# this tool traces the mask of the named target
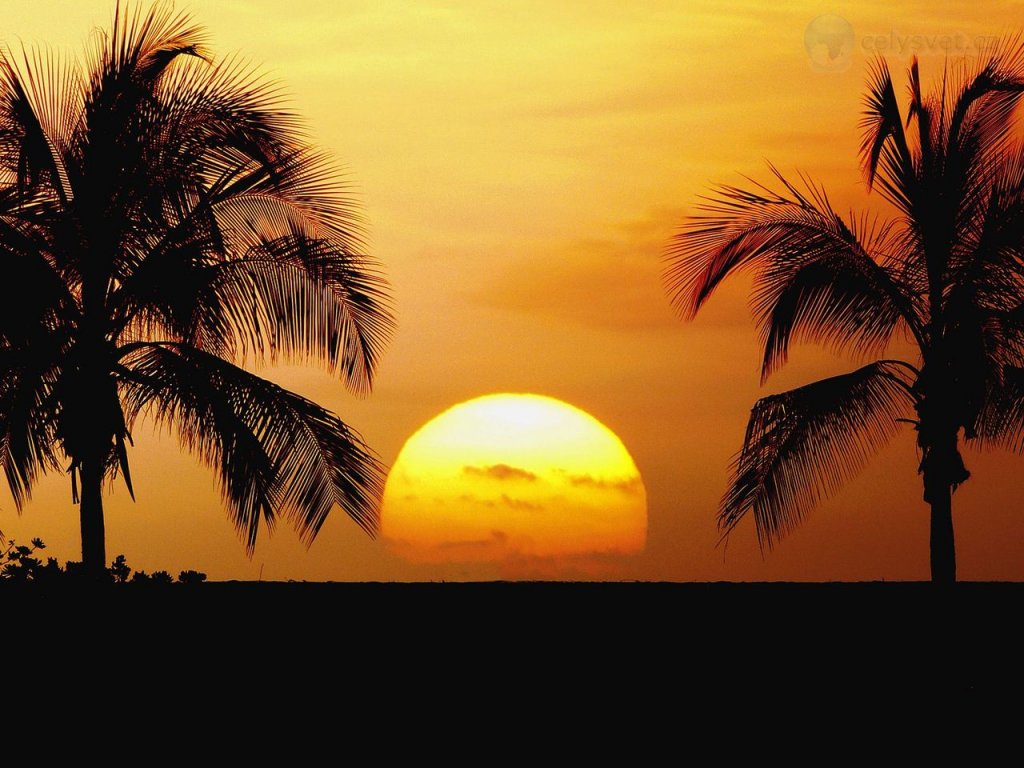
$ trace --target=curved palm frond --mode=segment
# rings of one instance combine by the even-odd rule
[[[1008,311],[1021,302],[1020,286],[1024,280],[1024,153],[1018,151],[992,157],[997,169],[992,172],[984,206],[979,206],[970,224],[959,228],[953,255],[953,268],[950,275],[951,288],[946,303],[949,314],[955,316],[964,306],[971,305],[999,311]]]
[[[369,390],[381,351],[391,336],[394,321],[384,308],[391,302],[387,283],[367,257],[347,253],[334,242],[296,233],[262,241],[234,257],[219,259],[198,236],[145,258],[117,291],[116,299],[122,315],[123,341],[146,337],[186,342],[229,358],[243,358],[250,353],[265,360],[322,359],[331,372],[340,372],[349,387],[360,394]]]
[[[958,83],[950,91],[958,95],[950,111],[948,137],[944,137],[951,153],[962,153],[971,157],[980,152],[1002,152],[1009,135],[1014,110],[1024,90],[1024,41],[1017,35],[1008,38],[993,48],[979,66],[967,60],[961,61]]]
[[[1002,43],[976,66],[965,60],[955,67],[950,92],[957,97],[936,106],[942,115],[942,126],[948,125],[948,135],[939,134],[936,138],[942,148],[941,164],[929,174],[929,185],[934,191],[936,213],[933,227],[951,241],[949,267],[953,280],[963,261],[972,261],[971,245],[978,231],[983,228],[992,212],[993,194],[1004,182],[1007,163],[1020,149],[1013,146],[1015,139],[1011,130],[1021,96],[1024,92],[1024,46],[1018,36]]]
[[[0,216],[0,260],[6,277],[0,282],[0,346],[22,346],[39,334],[46,334],[63,324],[77,322],[77,301],[54,266],[45,244],[40,242],[29,227],[13,225]]]
[[[860,354],[883,353],[901,321],[918,318],[912,298],[906,295],[884,266],[879,265],[869,254],[888,237],[889,227],[864,228],[865,234],[860,236],[840,223],[845,236],[840,242],[826,241],[819,247],[811,243],[807,249],[795,249],[785,258],[775,258],[760,274],[756,282],[753,303],[764,345],[762,382],[787,360],[790,341],[800,338],[825,344],[839,351],[851,346]],[[915,333],[920,331],[918,323],[906,323]]]
[[[56,425],[52,411],[54,404],[52,395],[58,374],[53,365],[53,357],[39,346],[29,349],[0,348],[0,463],[17,508],[20,510],[31,495],[33,487],[41,475],[59,467],[55,449],[57,445]]]
[[[718,522],[725,536],[749,513],[753,512],[759,543],[768,548],[798,524],[817,502],[828,497],[863,466],[867,458],[883,446],[897,431],[900,421],[912,417],[914,400],[911,391],[914,370],[902,362],[878,361],[847,374],[826,379],[784,393],[763,398],[753,406],[742,450],[735,460],[730,487],[722,501]]]
[[[884,59],[879,58],[871,63],[868,91],[861,123],[862,133],[861,153],[862,166],[869,190],[879,184],[883,195],[908,216],[913,216],[917,169],[915,158],[908,144],[903,122],[893,86],[891,75]]]
[[[20,57],[10,48],[0,51],[0,167],[13,179],[22,205],[28,204],[32,194],[40,194],[66,205],[73,196],[67,171],[72,137],[81,116],[81,109],[76,100],[82,86],[79,71],[70,60],[55,55],[49,50],[45,59],[39,49],[23,49]]]
[[[1002,372],[1002,378],[998,381],[990,381],[982,404],[977,413],[974,429],[982,445],[1002,448],[1018,453],[1024,453],[1024,366],[1007,366]]]
[[[211,267],[209,288],[212,300],[200,302],[200,308],[216,306],[219,318],[197,317],[196,336],[230,348],[234,338],[250,343],[258,355],[274,360],[280,357],[323,357],[332,370],[341,371],[349,386],[360,392],[369,388],[381,349],[391,333],[390,318],[379,310],[388,297],[385,281],[377,274],[363,267],[361,259],[339,251],[329,242],[294,235],[267,241],[249,250],[247,256]],[[221,335],[226,327],[231,329],[230,336]]]
[[[159,199],[140,212],[114,267],[120,285],[111,299],[127,337],[163,324],[167,340],[200,344],[204,349],[229,356],[241,349],[261,356],[321,359],[357,393],[369,391],[381,351],[393,331],[389,291],[376,261],[355,249],[361,241],[359,217],[331,161],[305,144],[298,120],[282,106],[277,87],[263,83],[251,69],[233,59],[215,66],[196,59],[172,70],[155,91],[152,108],[163,131],[146,137],[145,166],[149,175],[157,174]]]
[[[110,33],[99,31],[92,36],[93,46],[89,68],[90,76],[86,101],[89,106],[114,109],[124,117],[137,113],[139,102],[150,94],[159,80],[178,56],[204,56],[205,38],[202,29],[194,23],[187,12],[175,10],[173,1],[161,0],[145,11],[141,3],[123,5],[119,0],[116,5]]]
[[[237,56],[229,56],[215,62],[191,60],[170,71],[160,84],[151,107],[157,122],[166,126],[166,158],[197,172],[182,177],[193,183],[197,181],[209,188],[227,189],[226,196],[232,196],[254,178],[265,178],[267,170],[283,164],[286,157],[305,145],[303,125],[297,114],[287,107],[281,87],[263,77],[257,68]]]
[[[361,438],[333,415],[316,404],[218,358],[184,344],[139,344],[131,345],[122,360],[121,384],[131,422],[143,411],[175,427],[185,445],[218,472],[236,527],[252,553],[261,520],[271,528],[282,510],[307,544],[311,543],[335,503],[367,532],[374,533],[377,525],[377,507],[383,487],[383,467]]]
[[[765,347],[763,378],[784,361],[791,337],[796,333],[840,347],[851,345],[860,349],[883,349],[901,320],[917,335],[921,330],[920,318],[912,299],[874,258],[871,251],[889,252],[890,228],[865,221],[859,226],[862,236],[832,209],[824,192],[810,185],[806,195],[771,168],[789,194],[780,194],[763,187],[758,193],[727,186],[702,209],[707,214],[694,217],[675,238],[667,253],[669,265],[664,274],[676,308],[691,318],[729,273],[747,267],[759,266],[754,306],[760,321]]]
[[[917,150],[906,149],[906,138],[895,125],[899,111],[884,62],[875,64],[875,84],[869,97],[863,151],[865,168],[870,180],[883,143],[890,154],[881,158],[887,183],[884,193],[906,215],[906,225],[921,241],[913,251],[924,261],[933,316],[939,314],[946,289],[957,280],[957,273],[975,257],[974,240],[991,215],[992,193],[1005,171],[1007,158],[1020,151],[1011,147],[1013,119],[1024,87],[1024,48],[1019,37],[1010,37],[976,62],[966,59],[943,71],[940,91],[930,98],[922,98],[918,63],[916,57],[910,69],[910,102],[906,124],[917,121]]]
[[[1006,372],[1024,365],[1024,231],[1024,156],[1020,152],[1000,157],[986,201],[970,225],[960,228],[950,279],[951,285],[943,304],[946,346],[959,371],[955,384],[959,392],[957,407],[961,412],[957,421],[963,425],[969,440],[981,432],[983,441],[991,442],[993,435],[984,436],[985,425],[994,419],[991,409],[1000,403],[1013,413],[1013,400],[1005,400]]]

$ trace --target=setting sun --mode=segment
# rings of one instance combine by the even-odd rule
[[[619,438],[592,416],[559,400],[528,394],[495,394],[456,405],[430,421],[409,438],[396,461],[387,482],[382,511],[382,535],[401,557],[420,562],[461,561],[499,561],[516,558],[554,559],[595,554],[624,555],[641,552],[646,538],[646,491],[635,464]]]

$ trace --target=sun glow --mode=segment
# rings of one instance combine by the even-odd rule
[[[402,557],[419,562],[502,560],[513,558],[549,558],[596,554],[624,555],[642,551],[646,536],[646,491],[636,466],[620,439],[600,422],[579,409],[552,398],[525,394],[496,394],[461,403],[434,418],[408,439],[388,477],[382,509],[382,536]]]

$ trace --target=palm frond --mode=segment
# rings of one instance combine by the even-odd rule
[[[199,338],[213,338],[217,344],[231,345],[229,339],[217,336],[220,329],[230,327],[237,338],[250,342],[259,356],[274,360],[278,358],[323,358],[332,370],[341,372],[347,382],[356,392],[369,390],[381,350],[391,335],[392,323],[386,308],[389,298],[386,283],[380,275],[365,267],[364,258],[345,253],[336,244],[296,234],[267,241],[249,251],[246,258],[223,262],[211,268],[210,290],[213,300],[200,302],[200,310],[214,306],[221,315],[208,324],[203,317],[195,326]]]
[[[966,60],[960,64],[959,87],[953,91],[959,94],[952,108],[949,124],[948,146],[951,151],[968,152],[1000,150],[1008,134],[1012,115],[1024,89],[1024,42],[1019,35],[1003,40],[984,60],[980,68]]]
[[[914,194],[916,173],[915,160],[907,141],[890,73],[884,59],[879,58],[872,62],[869,77],[869,87],[861,123],[862,133],[861,154],[863,171],[870,190],[877,183],[881,185],[883,195],[906,214],[912,215],[914,207]]]
[[[830,496],[897,432],[900,420],[913,416],[912,378],[915,372],[908,364],[881,360],[844,375],[829,378],[784,393],[763,398],[753,406],[742,450],[735,460],[730,487],[722,501],[718,522],[725,536],[749,513],[753,512],[759,543],[767,549],[797,525],[818,502]]]
[[[1003,311],[1014,308],[1021,300],[1021,286],[1024,282],[1024,153],[1018,150],[990,157],[993,168],[988,176],[983,202],[975,206],[972,217],[958,226],[951,256],[949,280],[951,288],[946,304],[948,313],[954,315],[966,304]]]
[[[176,11],[172,0],[160,0],[146,9],[142,3],[117,0],[110,32],[94,34],[94,50],[90,70],[93,74],[92,93],[97,94],[120,78],[132,83],[141,90],[137,97],[152,89],[174,59],[181,55],[204,56],[205,34],[186,11]],[[131,92],[121,88],[122,95],[129,96]]]
[[[883,353],[900,321],[916,317],[911,298],[903,294],[900,285],[868,254],[878,246],[884,251],[884,243],[889,236],[890,227],[868,228],[860,235],[840,222],[841,241],[825,240],[819,244],[809,243],[806,250],[796,251],[784,258],[776,258],[759,274],[753,299],[754,308],[761,330],[764,347],[762,382],[787,360],[790,341],[801,338],[825,344],[839,350],[852,347],[860,354]]]
[[[918,155],[913,161],[914,174],[904,173],[896,187],[905,194],[897,202],[906,215],[908,228],[917,232],[921,242],[918,251],[927,275],[933,324],[941,310],[942,297],[970,249],[970,240],[989,213],[992,187],[997,184],[1010,148],[1012,120],[1024,86],[1024,49],[1019,38],[1010,38],[977,62],[965,59],[942,70],[941,88],[931,98],[922,98],[918,62],[914,61],[910,74],[910,105],[907,124],[917,119]],[[893,100],[889,111],[897,109]]]
[[[41,475],[59,467],[55,449],[57,442],[57,423],[53,409],[53,390],[58,373],[53,364],[53,358],[38,345],[30,349],[0,348],[0,463],[16,506],[20,510],[31,497],[32,490]]]
[[[919,140],[923,155],[931,155],[931,149],[930,145],[932,116],[930,106],[926,102],[922,94],[920,79],[920,70],[918,57],[914,54],[908,74],[908,82],[909,104],[905,127],[909,127],[912,122],[917,121]],[[872,153],[873,164],[877,166],[879,151],[873,144]],[[876,110],[876,114],[880,114],[881,110]]]
[[[23,49],[19,57],[11,48],[0,49],[0,164],[15,180],[22,202],[29,194],[41,194],[67,204],[73,196],[67,169],[72,139],[81,118],[79,97],[82,85],[79,71],[73,62],[47,51],[45,57],[40,49]]]
[[[1024,453],[1024,366],[1005,366],[1000,380],[990,380],[981,407],[977,409],[976,421],[973,426],[980,443],[984,446],[1003,448],[1018,453]]]
[[[46,248],[32,228],[7,221],[0,217],[0,263],[3,267],[5,276],[0,283],[0,345],[23,346],[40,334],[48,334],[64,323],[72,323],[77,321],[77,301],[55,267]]]
[[[304,142],[301,122],[283,106],[278,87],[263,82],[254,70],[238,60],[229,59],[216,65],[190,60],[168,72],[153,96],[154,121],[168,130],[145,138],[143,169],[160,179],[133,196],[159,195],[152,203],[138,202],[130,231],[124,231],[113,272],[118,284],[111,299],[124,342],[163,327],[166,340],[194,343],[209,351],[229,356],[251,353],[274,360],[280,356],[321,359],[357,393],[369,391],[381,351],[393,331],[389,291],[377,262],[357,248],[362,241],[360,217],[332,162]]]
[[[766,347],[763,370],[765,377],[785,358],[790,338],[796,332],[840,346],[853,345],[861,349],[882,349],[900,319],[917,333],[921,322],[911,300],[872,255],[873,248],[889,254],[890,226],[864,221],[857,227],[849,225],[833,210],[824,192],[809,184],[806,194],[771,168],[786,190],[784,195],[760,186],[756,193],[732,187],[722,187],[718,197],[710,199],[675,238],[667,253],[668,266],[664,274],[676,309],[692,318],[721,282],[731,273],[747,267],[758,268],[757,289],[754,301]]]
[[[211,194],[207,204],[218,207],[223,217],[245,211],[226,204],[239,197],[269,199],[288,206],[315,236],[335,239],[353,253],[363,248],[362,221],[341,171],[327,155],[308,145],[303,124],[287,106],[281,87],[260,77],[258,71],[238,59],[230,58],[211,66],[203,62],[191,62],[177,68],[162,84],[156,96],[160,113],[158,123],[170,127],[170,133],[161,137],[163,161],[159,163],[170,175],[187,168],[182,181],[200,180]]]
[[[123,358],[121,380],[131,422],[142,412],[176,428],[184,444],[217,471],[235,526],[252,553],[261,521],[270,528],[282,512],[307,544],[312,542],[335,503],[369,534],[376,530],[378,501],[383,487],[383,467],[360,437],[333,415],[316,404],[218,358],[184,344],[141,344],[132,345]]]
[[[367,264],[371,260],[346,253],[339,245],[297,234],[262,242],[239,258],[211,262],[193,242],[145,259],[117,293],[126,314],[122,342],[147,338],[186,342],[229,359],[244,360],[251,353],[257,358],[273,362],[281,360],[324,360],[330,371],[341,374],[350,388],[360,394],[369,391],[381,352],[392,332],[387,282]]]

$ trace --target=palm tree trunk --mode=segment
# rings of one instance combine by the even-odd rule
[[[93,460],[83,462],[81,470],[80,524],[81,528],[83,568],[89,576],[98,576],[106,569],[105,534],[103,511],[102,489],[103,469],[102,462]]]
[[[106,569],[105,532],[103,513],[102,486],[110,444],[110,429],[108,417],[113,383],[103,363],[109,359],[102,316],[97,308],[103,305],[103,293],[96,287],[103,284],[95,278],[87,284],[83,279],[83,313],[79,351],[80,380],[81,394],[76,404],[80,411],[75,422],[78,432],[74,436],[81,463],[79,467],[81,483],[80,514],[83,569],[89,578],[100,578]]]
[[[954,534],[952,516],[952,486],[948,483],[935,483],[929,493],[931,510],[930,543],[931,579],[934,584],[953,584],[956,580],[956,568]]]
[[[930,530],[930,554],[932,583],[949,584],[956,582],[956,566],[953,521],[952,516],[952,491],[968,479],[970,474],[966,469],[958,449],[958,436],[956,428],[945,424],[933,431],[926,420],[922,419],[919,428],[919,442],[923,450],[921,469],[924,487],[924,499],[930,506],[931,513]]]

